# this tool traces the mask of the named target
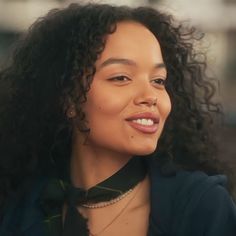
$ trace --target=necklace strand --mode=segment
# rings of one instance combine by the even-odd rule
[[[126,209],[128,206],[136,196],[138,192],[141,187],[141,182],[140,184],[137,188],[136,191],[133,196],[125,205],[117,215],[104,227],[98,232],[96,233],[91,233],[93,232],[89,231],[89,236],[97,236],[104,232],[109,226],[113,224]]]
[[[124,198],[130,193],[134,190],[132,189],[129,190],[123,194],[122,194],[116,198],[111,200],[107,202],[101,202],[93,204],[83,204],[80,206],[87,208],[93,209],[97,208],[101,208],[114,204]]]

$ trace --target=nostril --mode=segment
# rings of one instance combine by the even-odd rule
[[[157,103],[157,98],[146,98],[148,99],[144,99],[141,103],[142,104],[146,104],[150,106],[156,105]]]

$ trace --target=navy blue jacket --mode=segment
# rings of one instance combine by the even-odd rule
[[[182,171],[178,171],[176,175],[171,177],[163,177],[154,162],[149,162],[149,173],[151,184],[151,207],[148,236],[236,236],[236,207],[225,187],[227,181],[225,176],[219,175],[210,177],[199,171],[192,172]],[[11,200],[4,217],[0,225],[0,236],[48,236],[44,231],[42,226],[44,214],[39,203],[40,194],[47,182],[47,178],[39,178],[31,185],[25,185],[25,190]]]

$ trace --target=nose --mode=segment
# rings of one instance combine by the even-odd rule
[[[140,104],[141,106],[142,104],[148,106],[149,107],[158,105],[157,104],[157,98],[155,97],[148,97],[144,98],[139,100],[141,101],[135,103],[138,105]]]
[[[156,91],[152,91],[155,89],[150,84],[146,85],[142,84],[138,90],[136,96],[134,100],[134,104],[137,105],[145,105],[149,107],[158,105],[157,104],[157,95]]]

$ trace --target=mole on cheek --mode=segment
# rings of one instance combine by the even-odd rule
[[[134,137],[135,136],[131,136],[132,140]]]

